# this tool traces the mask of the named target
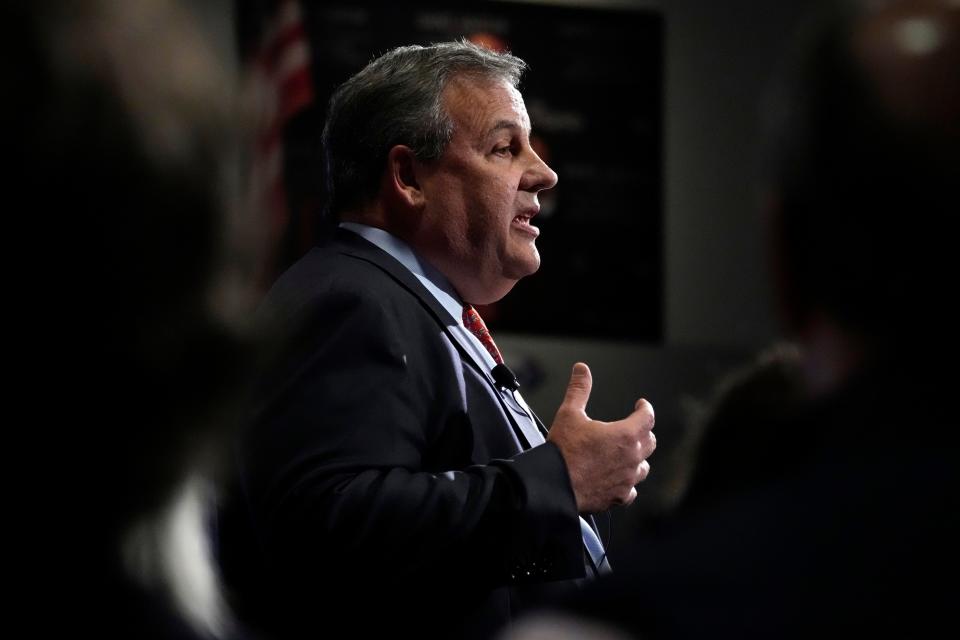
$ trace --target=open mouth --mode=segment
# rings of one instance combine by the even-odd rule
[[[535,236],[539,235],[540,230],[531,224],[532,215],[521,214],[514,217],[512,221],[512,224],[522,230]]]

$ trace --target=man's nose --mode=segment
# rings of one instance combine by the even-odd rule
[[[531,158],[531,162],[525,173],[521,186],[522,190],[537,192],[554,187],[558,181],[558,176],[531,147],[529,151]]]

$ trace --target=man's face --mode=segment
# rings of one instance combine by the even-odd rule
[[[556,184],[557,176],[530,147],[530,122],[520,93],[505,81],[462,76],[449,81],[442,96],[445,108],[454,125],[453,137],[439,160],[418,165],[417,173],[425,204],[415,237],[415,248],[447,277],[467,303],[488,304],[501,298],[522,278],[535,272],[541,261],[535,243],[540,230],[529,223],[539,210],[537,193]]]

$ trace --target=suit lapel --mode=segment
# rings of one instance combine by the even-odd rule
[[[414,274],[393,257],[372,243],[352,232],[342,229],[338,229],[335,238],[335,244],[342,254],[363,260],[376,266],[382,270],[404,288],[414,295],[430,312],[439,325],[446,331],[448,326],[452,326],[457,322],[438,301],[420,282]]]
[[[530,431],[529,421],[521,418],[517,412],[520,407],[510,407],[499,391],[489,371],[474,359],[460,332],[451,330],[458,323],[440,303],[406,267],[386,252],[360,236],[348,230],[338,229],[334,238],[335,245],[342,254],[370,263],[382,270],[402,287],[408,291],[425,307],[460,354],[461,359],[469,363],[476,372],[487,382],[491,393],[499,403],[513,430],[526,449],[542,441],[542,435]],[[542,426],[538,418],[533,418]]]

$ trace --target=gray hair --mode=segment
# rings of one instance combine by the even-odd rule
[[[328,197],[327,214],[339,215],[343,211],[370,201],[375,197],[388,151],[398,143],[410,147],[418,159],[425,161],[439,159],[453,135],[453,123],[442,105],[441,94],[451,77],[464,74],[506,80],[516,88],[527,65],[524,61],[508,53],[498,53],[462,40],[423,47],[418,45],[398,47],[375,59],[336,90],[330,101],[323,133],[323,145]]]

